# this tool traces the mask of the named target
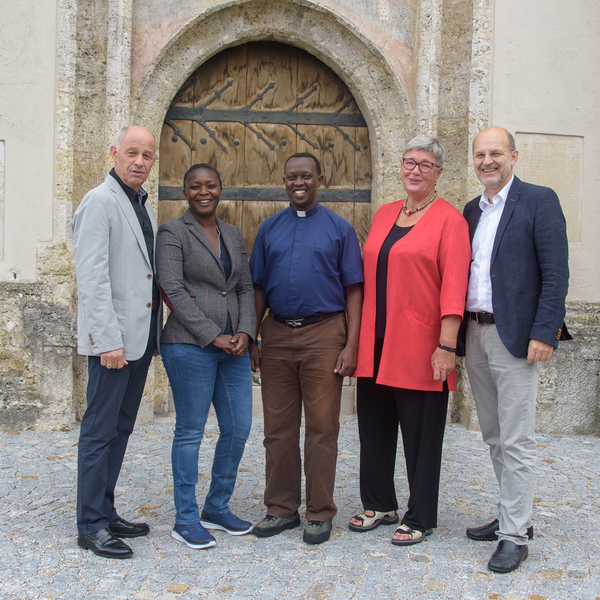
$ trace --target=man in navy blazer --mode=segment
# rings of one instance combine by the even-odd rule
[[[476,175],[486,188],[483,194],[466,205],[464,215],[469,225],[472,250],[472,259],[463,328],[466,333],[466,348],[458,348],[465,352],[467,370],[476,405],[483,438],[490,448],[491,459],[500,488],[497,519],[484,526],[467,529],[467,537],[478,541],[500,541],[488,564],[489,570],[504,573],[516,570],[528,554],[527,541],[533,537],[531,517],[536,446],[534,424],[540,362],[550,359],[561,337],[569,275],[566,225],[557,194],[551,189],[522,182],[512,173],[518,156],[513,136],[503,128],[491,127],[479,132],[473,143],[474,167]]]
[[[132,556],[132,549],[119,539],[146,535],[149,531],[148,524],[130,523],[119,517],[114,506],[114,492],[129,437],[133,429],[152,356],[156,352],[161,325],[160,298],[155,278],[155,248],[156,224],[150,203],[142,187],[156,159],[156,142],[153,134],[144,127],[132,126],[122,130],[111,148],[114,167],[103,183],[86,194],[74,215],[72,226],[72,237],[75,254],[78,295],[78,353],[88,356],[87,408],[82,419],[78,448],[77,505],[78,545],[102,557],[123,559]]]

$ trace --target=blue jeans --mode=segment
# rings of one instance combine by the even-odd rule
[[[172,464],[177,524],[196,523],[201,519],[195,494],[195,488],[198,481],[198,455],[211,402],[214,406],[219,424],[220,434],[216,446],[210,488],[203,507],[210,513],[221,513],[229,510],[228,503],[234,489],[238,468],[251,427],[252,415],[252,385],[249,353],[241,358],[237,358],[212,345],[203,348],[188,344],[162,344],[161,349],[162,359],[167,372],[172,390],[176,412],[176,423],[172,451]]]

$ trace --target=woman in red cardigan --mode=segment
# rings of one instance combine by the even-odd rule
[[[410,493],[407,509],[391,540],[394,545],[411,545],[421,542],[437,525],[437,512],[442,449],[449,390],[456,391],[455,354],[457,334],[464,310],[469,266],[471,256],[467,223],[458,210],[437,196],[435,185],[443,170],[444,148],[434,137],[418,136],[408,143],[403,154],[401,175],[407,199],[383,205],[375,214],[363,252],[365,284],[357,369],[357,406],[360,443],[360,489],[364,512],[350,519],[350,530],[362,532],[399,521],[394,484],[394,473],[399,421],[401,427]]]

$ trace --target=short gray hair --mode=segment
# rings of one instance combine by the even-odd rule
[[[123,140],[130,128],[130,126],[127,126],[119,131],[116,137],[115,142],[115,146],[118,151]]]
[[[438,139],[432,136],[419,135],[415,137],[406,144],[402,157],[404,158],[407,153],[412,150],[418,150],[428,152],[434,156],[437,167],[443,167],[445,156],[445,151],[443,145],[438,140]]]
[[[509,144],[509,148],[511,152],[515,151],[516,149],[516,145],[515,140],[513,136],[508,130],[504,129],[507,135]]]
[[[115,146],[117,150],[118,151],[121,144],[124,138],[128,132],[131,126],[127,126],[119,131],[115,139]],[[156,136],[151,132],[153,136],[155,142],[155,146],[156,150],[155,155],[158,150],[158,144],[156,138]]]

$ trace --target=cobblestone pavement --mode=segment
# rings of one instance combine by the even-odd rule
[[[217,545],[209,550],[192,550],[170,537],[175,515],[170,468],[170,450],[173,422],[169,420],[138,428],[132,436],[118,487],[118,509],[123,518],[145,520],[152,526],[148,537],[130,540],[135,552],[132,560],[118,561],[104,559],[76,547],[75,506],[76,447],[78,432],[0,434],[0,597],[8,599],[241,599],[245,598],[339,600],[354,598],[402,599],[591,600],[600,600],[600,438],[538,435],[538,464],[534,511],[535,538],[531,544],[529,557],[518,571],[505,575],[492,574],[485,568],[495,544],[470,542],[465,536],[465,527],[481,524],[492,518],[497,488],[486,448],[479,435],[454,424],[446,429],[438,529],[421,544],[409,548],[390,545],[393,527],[381,527],[369,533],[350,533],[347,520],[360,509],[358,481],[358,437],[355,417],[343,416],[335,497],[339,508],[330,542],[313,547],[302,543],[302,527],[263,540],[251,535],[236,537],[216,531]],[[256,523],[263,514],[264,466],[261,423],[255,424],[243,459],[231,508],[240,516]],[[211,458],[218,431],[214,417],[208,424],[200,458],[199,500],[208,490]],[[397,492],[402,503],[406,501],[407,487],[401,450],[398,456]]]

